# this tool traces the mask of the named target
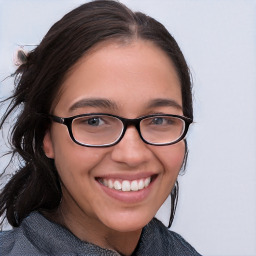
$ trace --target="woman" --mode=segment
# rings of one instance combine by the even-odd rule
[[[185,60],[176,42],[163,26],[152,18],[140,13],[134,13],[122,4],[114,1],[95,1],[83,5],[67,14],[51,28],[39,45],[27,55],[24,62],[16,71],[16,88],[9,108],[2,120],[1,127],[9,115],[17,108],[21,109],[12,134],[13,153],[19,155],[24,162],[18,171],[6,185],[0,196],[0,212],[2,216],[5,212],[8,221],[15,229],[1,233],[1,255],[195,255],[199,255],[186,241],[177,234],[168,230],[164,225],[153,217],[171,192],[172,198],[172,209],[170,224],[173,218],[177,201],[177,177],[186,157],[186,143],[184,139],[193,117],[190,76]]]

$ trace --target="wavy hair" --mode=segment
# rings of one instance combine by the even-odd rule
[[[151,41],[168,55],[175,67],[181,83],[183,110],[184,115],[193,119],[193,115],[191,85],[190,72],[179,46],[163,25],[154,19],[140,12],[133,12],[120,2],[109,0],[97,0],[82,5],[68,13],[52,26],[39,45],[27,55],[25,62],[19,66],[14,74],[15,80],[15,88],[13,94],[5,101],[9,101],[9,105],[0,122],[0,130],[11,115],[19,108],[19,112],[11,131],[12,159],[16,156],[23,160],[21,165],[2,190],[0,196],[0,216],[5,215],[9,223],[14,227],[19,226],[22,220],[34,210],[51,211],[58,207],[62,196],[61,188],[57,171],[53,160],[46,157],[42,147],[45,133],[50,124],[48,120],[37,113],[49,114],[57,94],[67,73],[77,61],[98,43],[109,40],[118,40],[120,43],[138,39]],[[169,227],[174,217],[178,196],[178,182],[171,192],[172,202],[172,208]]]

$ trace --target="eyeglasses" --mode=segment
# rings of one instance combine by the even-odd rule
[[[67,126],[71,139],[76,143],[82,146],[93,147],[105,147],[112,146],[120,142],[129,126],[134,126],[137,130],[141,138],[145,143],[158,146],[175,144],[184,138],[192,121],[192,119],[183,116],[167,114],[164,115],[160,114],[149,115],[134,119],[128,119],[114,115],[102,113],[94,113],[92,114],[87,114],[77,115],[72,117],[64,118],[52,115],[49,116],[53,121]]]

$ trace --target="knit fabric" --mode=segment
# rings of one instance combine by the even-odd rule
[[[48,255],[55,256],[106,256],[120,256],[120,253],[107,249],[102,248],[96,245],[82,241],[75,236],[69,231],[63,227],[55,223],[51,222],[38,212],[34,212],[24,219],[20,226],[9,231],[4,231],[0,233],[0,256],[16,256],[20,255],[27,256],[44,256]],[[154,218],[148,225],[143,228],[140,240],[132,256],[200,256],[193,247],[186,242],[181,236],[174,232],[170,231],[158,220]]]

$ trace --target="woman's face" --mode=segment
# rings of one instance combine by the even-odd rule
[[[135,127],[129,125],[122,140],[114,146],[99,148],[84,147],[74,143],[70,137],[66,126],[58,123],[53,123],[50,129],[46,134],[44,140],[44,149],[47,156],[53,158],[62,184],[63,196],[61,207],[67,226],[75,225],[74,222],[80,225],[91,226],[98,229],[108,229],[125,232],[139,230],[149,222],[154,216],[171,191],[182,164],[185,150],[184,141],[168,146],[156,146],[145,144],[141,139]],[[146,115],[158,113],[183,115],[182,106],[181,86],[173,64],[164,52],[149,41],[139,40],[125,45],[113,42],[101,43],[80,60],[68,74],[61,88],[58,100],[53,110],[53,114],[62,117],[68,117],[88,113],[105,113],[112,114],[127,118],[136,118]],[[121,182],[126,179],[130,184],[146,180],[154,176],[153,181],[145,188],[138,191],[123,192],[103,185],[100,180]]]

